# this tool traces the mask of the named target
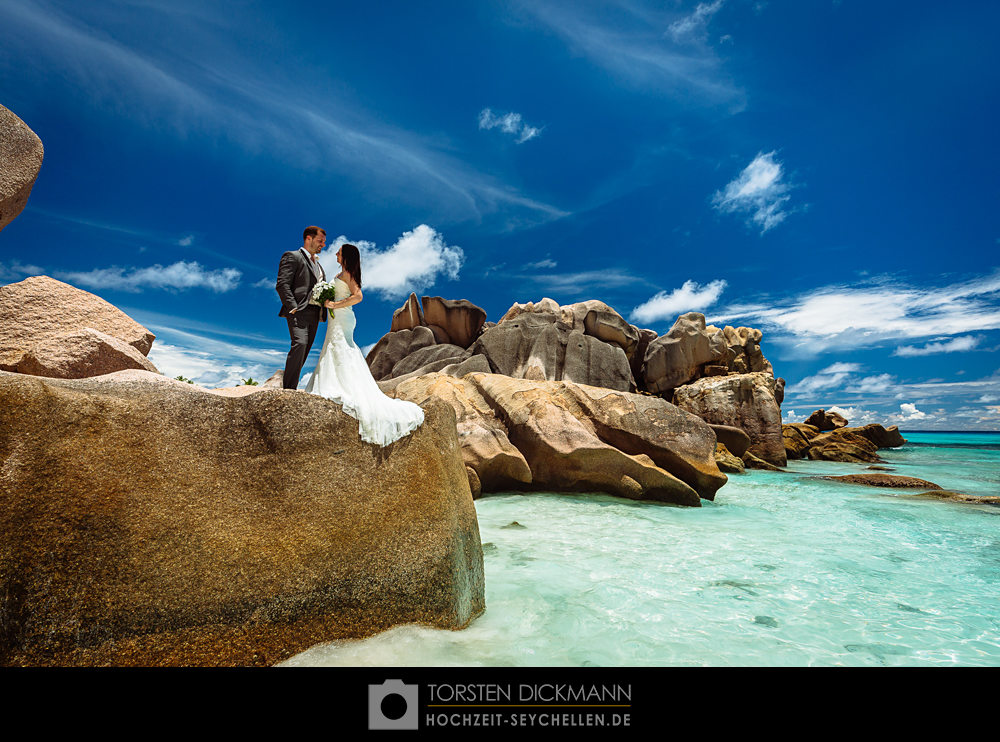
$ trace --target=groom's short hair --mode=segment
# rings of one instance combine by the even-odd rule
[[[303,235],[303,241],[309,237],[314,237],[320,233],[326,235],[326,231],[320,227],[314,226],[309,226],[304,230]]]

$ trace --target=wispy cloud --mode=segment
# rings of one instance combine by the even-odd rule
[[[904,357],[915,357],[943,353],[961,352],[973,350],[982,339],[978,336],[963,336],[944,342],[937,342],[929,343],[921,347],[911,346],[901,346],[894,351],[892,355]]]
[[[707,26],[713,15],[720,10],[725,0],[713,0],[715,2],[699,3],[692,13],[677,20],[670,24],[668,32],[675,41],[682,42],[693,40],[701,40],[705,38]]]
[[[891,276],[876,277],[861,285],[834,285],[771,301],[725,307],[717,311],[710,319],[714,324],[739,322],[759,327],[769,334],[769,341],[777,341],[806,354],[876,346],[904,339],[947,336],[1000,328],[1000,270],[989,275],[943,286],[909,286],[899,279]]]
[[[361,254],[363,289],[376,291],[382,296],[388,299],[406,296],[409,292],[416,292],[432,285],[442,276],[456,281],[465,258],[461,247],[448,245],[441,234],[426,224],[421,224],[413,230],[404,233],[394,245],[380,251],[375,243],[362,240],[353,242],[342,235],[332,242],[318,258],[329,277],[341,272],[336,260],[336,254],[342,245],[348,242],[358,247]]]
[[[612,9],[601,6],[589,8],[578,3],[526,2],[519,3],[522,10],[562,38],[573,51],[582,54],[616,76],[619,81],[649,93],[677,96],[687,93],[693,103],[712,105],[724,104],[736,111],[744,106],[744,93],[730,81],[713,51],[706,46],[671,43],[668,29],[671,23],[679,21],[676,13],[621,3]]]
[[[0,261],[0,283],[7,283],[19,281],[30,276],[43,275],[44,269],[38,266],[29,264],[25,264],[16,260],[6,264]]]
[[[845,363],[841,362],[832,365],[811,376],[807,376],[797,383],[789,386],[785,393],[789,395],[806,395],[821,391],[839,388],[854,374],[861,370],[861,365],[854,363]]]
[[[498,128],[504,133],[515,137],[516,142],[520,144],[535,138],[541,133],[541,128],[529,125],[523,121],[521,114],[513,112],[497,115],[489,108],[484,108],[479,115],[478,121],[480,130],[489,130]]]
[[[692,311],[703,311],[715,303],[727,285],[726,281],[719,279],[702,286],[691,280],[686,281],[682,286],[669,293],[661,291],[642,304],[632,310],[630,317],[633,321],[646,324],[664,321],[672,322],[681,314]]]
[[[723,189],[713,195],[712,202],[716,209],[724,213],[736,213],[748,215],[748,223],[760,228],[761,235],[779,224],[788,216],[787,205],[791,197],[787,194],[791,187],[784,179],[783,165],[775,157],[776,152],[759,153],[743,171]]]
[[[188,247],[192,245],[194,241],[194,235],[188,235],[178,240],[177,245],[184,247]]]
[[[603,289],[609,289],[640,285],[650,285],[646,279],[631,272],[619,269],[584,271],[560,274],[549,274],[529,273],[516,276],[519,280],[523,280],[533,284],[535,288],[545,291],[564,294],[571,292],[576,293],[583,292],[588,294],[587,298],[593,298],[596,285]]]
[[[227,292],[237,287],[242,274],[236,269],[207,270],[196,262],[179,261],[166,267],[158,264],[143,268],[124,268],[115,266],[83,272],[75,271],[55,271],[55,276],[72,284],[92,288],[126,291],[135,293],[147,288],[174,290],[185,290],[195,288],[203,288],[222,293]]]
[[[524,265],[524,268],[530,270],[553,268],[557,267],[557,261],[545,257],[545,259]]]
[[[78,4],[59,9],[41,1],[25,0],[15,3],[0,3],[0,23],[9,55],[0,55],[0,64],[39,65],[61,77],[91,105],[99,105],[186,140],[195,137],[226,140],[250,152],[267,155],[301,169],[329,172],[394,191],[454,217],[475,218],[500,210],[519,212],[521,222],[537,223],[566,215],[564,211],[526,196],[467,165],[463,159],[446,152],[447,144],[430,141],[327,95],[316,97],[312,88],[250,58],[243,47],[227,41],[227,33],[212,34],[210,45],[197,43],[214,28],[225,28],[224,17],[190,19],[183,10],[219,15],[185,3],[182,9],[156,5],[156,13],[129,14],[133,25],[115,34],[103,30],[121,22],[122,3]],[[148,33],[175,33],[169,49],[148,41]],[[211,49],[212,63],[205,60],[206,49]],[[303,99],[314,100],[314,105],[302,106]]]

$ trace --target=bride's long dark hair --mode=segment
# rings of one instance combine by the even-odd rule
[[[362,286],[360,260],[360,254],[358,248],[352,244],[346,243],[341,246],[343,266],[344,270],[352,276],[359,289]]]

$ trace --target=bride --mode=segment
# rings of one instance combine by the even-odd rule
[[[345,243],[337,252],[337,260],[343,271],[334,278],[335,299],[324,303],[330,312],[327,324],[327,332],[319,360],[305,391],[322,396],[342,405],[345,412],[358,420],[361,439],[367,442],[385,446],[415,430],[424,420],[424,412],[417,404],[384,396],[374,379],[362,354],[353,337],[356,320],[352,306],[362,301],[360,258],[358,247]]]

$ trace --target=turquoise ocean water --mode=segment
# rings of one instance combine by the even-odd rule
[[[732,476],[715,500],[698,509],[630,501],[600,494],[496,494],[476,501],[485,555],[487,611],[464,631],[442,631],[419,626],[401,626],[369,639],[317,646],[287,661],[289,665],[341,665],[774,666],[949,666],[1000,665],[1000,507],[907,499],[896,491],[829,482],[817,476],[866,471],[866,465],[799,461],[782,473],[756,471]],[[970,495],[1000,495],[1000,433],[905,433],[908,445],[879,453],[898,474],[918,477]]]

